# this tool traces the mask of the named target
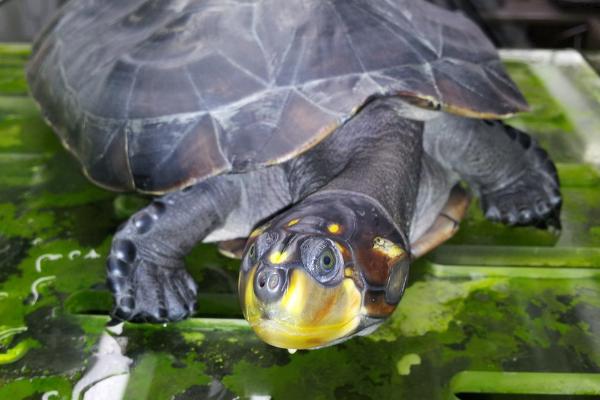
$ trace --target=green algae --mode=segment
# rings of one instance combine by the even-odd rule
[[[22,64],[18,62],[10,63],[5,60],[0,63],[0,91],[4,94],[23,95],[27,95],[27,85]]]
[[[125,219],[129,217],[137,211],[143,207],[147,206],[149,202],[148,199],[138,195],[128,194],[122,194],[115,196],[113,201],[114,211],[116,216],[121,219]]]
[[[421,365],[421,357],[417,354],[412,353],[404,356],[397,364],[397,370],[399,375],[410,375],[411,369],[414,366]]]
[[[49,393],[48,400],[67,400],[71,399],[71,385],[68,379],[64,377],[40,377],[31,379],[24,378],[0,384],[0,398],[14,400],[30,398],[36,398],[41,399],[44,394]]]
[[[200,332],[183,332],[182,335],[185,340],[190,344],[196,346],[201,345],[205,338],[204,334]]]
[[[530,277],[568,277],[576,278],[586,273],[590,276],[597,276],[600,272],[600,249],[593,247],[556,247],[516,246],[496,246],[493,250],[489,246],[471,245],[448,245],[439,248],[429,256],[425,268],[432,274],[438,277],[459,276],[461,270],[469,273],[464,277],[507,276],[505,277],[518,276],[527,270]]]
[[[31,47],[29,44],[9,43],[0,43],[0,54],[1,54],[9,60],[20,60],[24,63],[28,60],[31,52]]]
[[[32,238],[36,235],[46,234],[52,236],[56,234],[57,230],[54,221],[54,214],[49,211],[37,211],[29,210],[22,214],[18,215],[16,206],[11,203],[4,203],[0,205],[0,233],[7,236],[16,236]]]
[[[174,366],[176,360],[172,355],[161,353],[155,353],[151,354],[146,354],[141,357],[133,368],[124,398],[133,400],[142,399],[155,399],[159,400],[172,398],[179,393],[183,392],[192,385],[204,385],[210,383],[211,379],[204,374],[204,366],[200,363],[190,363],[190,365],[182,364]]]
[[[600,375],[596,374],[566,373],[548,373],[484,371],[464,371],[452,378],[451,385],[453,394],[466,393],[483,395],[487,393],[523,395],[531,394],[544,395],[600,395]],[[451,399],[459,399],[452,395]]]
[[[396,311],[385,324],[368,337],[373,340],[395,340],[400,334],[407,337],[424,335],[430,332],[443,332],[447,330],[450,323],[455,320],[455,316],[461,311],[465,301],[474,292],[478,290],[500,290],[507,281],[497,278],[488,279],[472,280],[460,282],[439,280],[433,281],[417,282],[408,288],[405,292],[402,300]]]
[[[223,384],[233,392],[244,398],[269,395],[276,399],[304,399],[308,398],[321,399],[328,399],[335,398],[335,388],[348,382],[347,377],[352,376],[355,365],[349,353],[336,348],[317,351],[298,353],[292,356],[290,363],[284,366],[275,366],[268,368],[258,368],[252,363],[242,361],[236,364],[232,375],[223,378]],[[292,388],[297,387],[300,382],[303,390],[289,390]]]
[[[2,129],[2,140],[0,140],[0,148],[15,147],[21,144],[21,132],[18,126],[13,125],[3,129],[0,125],[0,129]]]
[[[558,163],[557,168],[560,179],[561,187],[596,187],[600,186],[600,171],[591,165],[583,164],[572,164]]]
[[[7,349],[5,353],[0,353],[0,365],[13,363],[19,360],[25,356],[30,349],[35,347],[39,345],[39,343],[31,339],[27,339],[17,343],[17,344],[12,347]]]
[[[0,53],[3,57],[0,57],[0,93],[12,95],[26,95],[28,91],[25,76],[24,68],[30,53],[30,47],[26,45],[0,45]]]

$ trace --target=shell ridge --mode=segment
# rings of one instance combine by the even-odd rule
[[[274,126],[277,127],[280,125],[281,119],[284,111],[289,101],[292,90],[288,90],[286,93],[284,98],[281,104]]]
[[[506,74],[502,73],[496,69],[488,67],[488,64],[497,62],[495,61],[490,61],[484,66],[484,70],[487,76],[487,74],[489,74],[493,76],[504,84],[512,90],[510,91],[517,92],[518,94],[518,90],[515,85],[508,77]],[[496,87],[498,86],[494,83]],[[520,92],[519,95],[520,97]]]
[[[455,79],[449,76],[447,72],[443,70],[438,68],[439,69],[434,69],[434,76],[437,72],[437,74],[442,75],[448,78],[453,82],[463,88],[472,93],[478,97],[482,97],[480,92],[477,91],[477,89],[469,85],[469,82],[462,80]],[[486,74],[482,72],[482,70],[480,66],[469,63],[466,65],[477,68],[470,68],[470,70],[478,75],[487,79]],[[439,80],[436,75],[436,81],[440,81]],[[446,103],[445,98],[443,103]]]
[[[414,56],[416,56],[421,62],[425,61],[424,57],[420,54],[418,49],[414,47],[414,45],[403,36],[390,27],[391,24],[393,28],[394,27],[399,28],[400,32],[405,30],[401,27],[375,13],[373,13],[368,7],[364,7],[366,8],[361,9],[371,17],[380,22],[382,27],[390,34],[398,39],[408,47],[412,50]]]
[[[468,82],[464,82],[463,80],[452,80],[453,83],[459,86],[463,89],[473,94],[478,98],[482,98],[482,95],[478,92],[476,88],[470,86]],[[445,96],[440,98],[442,105],[445,109],[450,108],[454,106],[453,102],[449,102]],[[438,82],[442,79],[439,79],[440,76],[444,76],[448,77],[447,73],[438,69],[434,70],[434,74],[439,74],[436,77],[436,82]],[[478,75],[482,75],[480,70]],[[465,107],[461,105],[460,107]]]
[[[226,136],[218,133],[222,133],[222,129],[220,125],[216,119],[208,112],[209,119],[210,118],[213,129],[215,133],[216,140],[215,141],[219,154],[227,163],[225,170],[230,170],[232,167],[232,163],[227,156],[223,149],[222,143],[221,142],[221,138]]]
[[[515,86],[512,82],[508,80],[506,75],[498,72],[495,68],[488,68],[484,66],[482,69],[487,82],[488,82],[501,94],[503,99],[512,104],[520,108],[527,105],[527,101],[523,97]],[[494,77],[498,80],[502,82],[508,90],[502,90],[498,87],[498,83],[490,79],[490,75]],[[515,97],[520,97],[516,100]],[[522,102],[524,104],[518,104]]]
[[[270,131],[269,137],[264,141],[262,146],[260,147],[261,151],[266,148],[268,143],[272,140],[276,130],[279,126],[285,109],[288,104],[292,90],[287,90],[284,98],[279,109],[278,114],[274,123],[267,123],[274,128]],[[235,161],[233,158],[230,162],[235,166]],[[232,158],[236,157],[235,153]],[[265,123],[261,121],[261,123]]]
[[[104,158],[108,151],[110,147],[122,126],[116,126],[111,132],[109,131],[105,136],[106,139],[103,144],[101,148],[97,151],[92,159],[93,163],[90,163],[90,166],[96,163]],[[83,130],[86,122],[84,117],[84,121],[82,125]]]
[[[205,108],[198,111],[179,113],[174,113],[151,117],[145,117],[129,118],[128,121],[139,121],[158,122],[166,120],[164,119],[194,118],[210,112],[212,114],[218,115],[229,110],[238,108],[257,100],[265,94],[272,91],[268,88],[254,93],[229,104],[218,106],[209,111]],[[379,83],[372,78],[379,77],[389,79],[394,79],[385,75],[386,71],[392,70],[398,67],[389,67],[370,71],[364,74],[358,73],[352,73],[339,76],[341,77],[350,76],[361,76],[367,78],[379,87],[383,89]],[[330,80],[330,78],[319,78],[308,81],[301,86],[303,87],[316,85]],[[297,89],[299,86],[291,85],[276,86],[278,90],[288,92]],[[433,65],[430,63],[411,63],[402,65],[403,68],[422,68],[424,64]],[[112,118],[97,116],[86,110],[82,111],[87,113],[92,117],[108,121],[120,120],[123,118]],[[75,91],[65,82],[69,90],[72,92]],[[417,90],[413,90],[417,95],[420,94]]]
[[[300,43],[300,50],[295,62],[294,68],[291,80],[290,79],[291,86],[296,86],[299,69],[304,57],[305,57],[307,43],[303,40],[301,40]],[[296,34],[298,31],[297,29],[296,32],[294,36],[294,40],[296,38]]]
[[[257,45],[261,51],[262,56],[264,60],[267,71],[268,79],[269,77],[268,87],[272,87],[272,83],[274,80],[273,67],[267,56],[267,52],[258,34],[256,25],[258,21],[257,13],[258,9],[257,3],[255,3],[251,5],[252,7],[252,17],[251,30],[253,38],[256,41]]]
[[[345,23],[343,19],[332,0],[328,0],[326,4],[329,4],[339,21],[343,24],[344,28],[344,34],[352,51],[355,58],[359,64],[361,69],[362,73],[366,73],[367,71],[363,62],[359,55],[359,54],[355,46],[351,36],[348,31],[348,27]]]
[[[296,87],[294,87],[292,91],[301,97],[305,100],[309,102],[313,105],[318,108],[322,111],[335,117],[336,118],[340,118],[340,115],[334,110],[332,110],[323,106],[323,105],[319,103],[314,101]]]
[[[429,76],[431,79],[432,84],[435,91],[435,93],[438,99],[443,99],[442,93],[439,88],[437,80],[434,73],[433,66],[431,63],[428,62],[423,64],[421,70],[425,71]]]
[[[199,88],[197,86],[196,82],[195,82],[191,73],[187,65],[183,67],[186,73],[186,76],[190,82],[192,90],[197,98],[199,108],[204,110],[208,109],[205,98],[201,95]]]
[[[270,84],[262,78],[258,76],[251,71],[241,65],[226,54],[219,50],[217,50],[216,53],[223,57],[226,60],[233,66],[243,73],[250,77],[260,84],[267,88],[270,87]]]
[[[191,130],[195,127],[194,124],[190,124],[189,126],[181,131],[180,134],[173,135],[172,140],[173,140],[170,144],[168,151],[161,153],[160,157],[153,165],[153,169],[160,169],[164,164],[178,149],[180,144],[189,135]],[[143,130],[143,126],[140,126],[141,129],[136,131],[135,134],[133,129],[127,131],[132,135],[139,136]],[[129,128],[134,128],[130,125],[129,125]]]
[[[130,105],[133,92],[134,89],[137,81],[139,71],[141,67],[140,65],[137,65],[133,73],[133,78],[130,84],[130,86],[125,103],[125,116],[129,116]]]

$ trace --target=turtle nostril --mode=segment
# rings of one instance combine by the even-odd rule
[[[278,272],[273,274],[272,273],[268,280],[268,289],[272,291],[277,289],[279,285],[280,279]]]
[[[281,297],[285,289],[285,279],[284,272],[278,269],[266,268],[258,273],[255,279],[254,288],[255,293],[258,299],[265,302],[275,301]]]
[[[267,281],[267,277],[268,273],[266,271],[262,271],[258,276],[257,278],[258,286],[262,289],[265,285]]]

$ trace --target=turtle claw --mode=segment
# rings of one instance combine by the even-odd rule
[[[108,287],[114,293],[115,301],[115,307],[112,314],[117,319],[135,322],[165,322],[182,320],[193,314],[196,307],[197,288],[195,282],[183,266],[173,268],[161,267],[148,261],[140,260],[130,265],[131,272],[126,276],[115,276],[110,267],[113,257],[111,256],[108,261]]]
[[[545,150],[540,147],[535,140],[525,133],[501,122],[497,121],[511,140],[518,143],[523,150],[522,158],[525,162],[522,169],[518,170],[516,176],[508,177],[507,181],[501,186],[481,188],[481,204],[486,218],[494,222],[500,222],[512,226],[534,226],[541,229],[547,229],[555,233],[561,230],[560,213],[562,202],[557,171],[555,166]]]
[[[524,173],[520,178],[501,189],[482,194],[482,208],[487,219],[494,222],[500,222],[512,226],[534,226],[541,229],[548,229],[555,232],[561,230],[560,215],[562,200],[558,191],[558,183],[555,178],[541,171],[533,169]]]

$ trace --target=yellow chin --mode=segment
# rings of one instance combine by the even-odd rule
[[[290,349],[307,349],[324,346],[355,333],[362,318],[361,306],[362,302],[362,295],[351,278],[346,278],[336,287],[326,287],[318,283],[305,271],[298,269],[293,270],[287,290],[279,301],[269,304],[264,304],[255,297],[252,283],[254,278],[255,269],[248,274],[246,282],[241,282],[242,304],[246,318],[260,338],[273,346]]]

